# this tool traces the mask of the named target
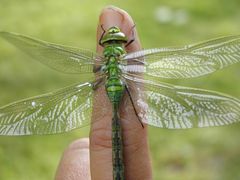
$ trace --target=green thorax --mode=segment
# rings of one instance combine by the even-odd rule
[[[124,87],[124,85],[120,78],[121,73],[121,69],[119,67],[119,62],[120,56],[121,56],[126,53],[124,47],[125,43],[127,43],[127,38],[124,33],[122,33],[118,27],[111,27],[102,38],[99,43],[104,47],[103,54],[107,61],[106,60],[105,69],[105,73],[107,74],[106,89],[109,98],[112,103],[119,103],[121,99],[123,93]]]

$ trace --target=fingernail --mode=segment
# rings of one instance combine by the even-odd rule
[[[106,7],[105,7],[102,11],[100,15],[99,22],[99,24],[103,25],[103,28],[106,29],[111,28],[109,27],[116,26],[121,27],[124,23],[124,22],[127,18],[130,19],[131,19],[127,12],[117,7],[111,5]]]

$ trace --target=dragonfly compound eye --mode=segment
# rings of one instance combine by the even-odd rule
[[[128,39],[124,33],[122,32],[121,32],[120,28],[119,28],[115,26],[110,28],[109,28],[105,35],[104,35],[100,41],[100,44],[104,45],[106,44],[121,43],[127,43]]]

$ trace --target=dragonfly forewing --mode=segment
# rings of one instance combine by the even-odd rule
[[[93,73],[93,69],[94,65],[103,65],[102,58],[93,52],[85,49],[82,49],[55,44],[31,38],[23,35],[7,32],[0,32],[0,36],[7,40],[9,42],[14,45],[21,50],[35,59],[48,66],[58,71],[66,73]]]
[[[122,64],[124,71],[130,73],[143,73],[147,76],[153,76],[154,79],[161,78],[171,78],[175,79],[184,78],[191,78],[205,75],[211,73],[235,63],[240,62],[240,35],[238,36],[230,36],[207,41],[205,42],[186,46],[178,48],[159,48],[149,49],[133,52],[128,54],[123,57]],[[126,61],[132,62],[136,60],[136,63],[126,63]],[[144,59],[144,62],[140,63],[141,59]]]
[[[130,90],[133,95],[134,100],[138,113],[138,115],[144,123],[158,127],[172,129],[181,129],[198,127],[202,127],[221,126],[230,124],[235,123],[240,121],[240,102],[238,99],[216,92],[205,90],[176,86],[164,83],[161,84],[150,81],[137,78],[125,75]],[[141,88],[136,88],[136,86]]]

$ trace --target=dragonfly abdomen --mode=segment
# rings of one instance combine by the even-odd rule
[[[116,180],[124,180],[124,172],[123,153],[123,149],[122,134],[119,115],[118,113],[119,105],[120,102],[124,91],[124,85],[118,74],[117,66],[115,67],[109,68],[109,75],[105,85],[106,91],[110,101],[111,101],[113,108],[112,130],[112,148],[113,154],[112,152],[113,164],[113,179]]]
[[[113,110],[112,129],[112,146],[113,154],[112,152],[113,166],[113,179],[116,180],[124,180],[124,172],[123,153],[123,147],[122,132],[121,128],[120,119],[118,113],[118,102],[114,102],[116,103],[113,103]]]

